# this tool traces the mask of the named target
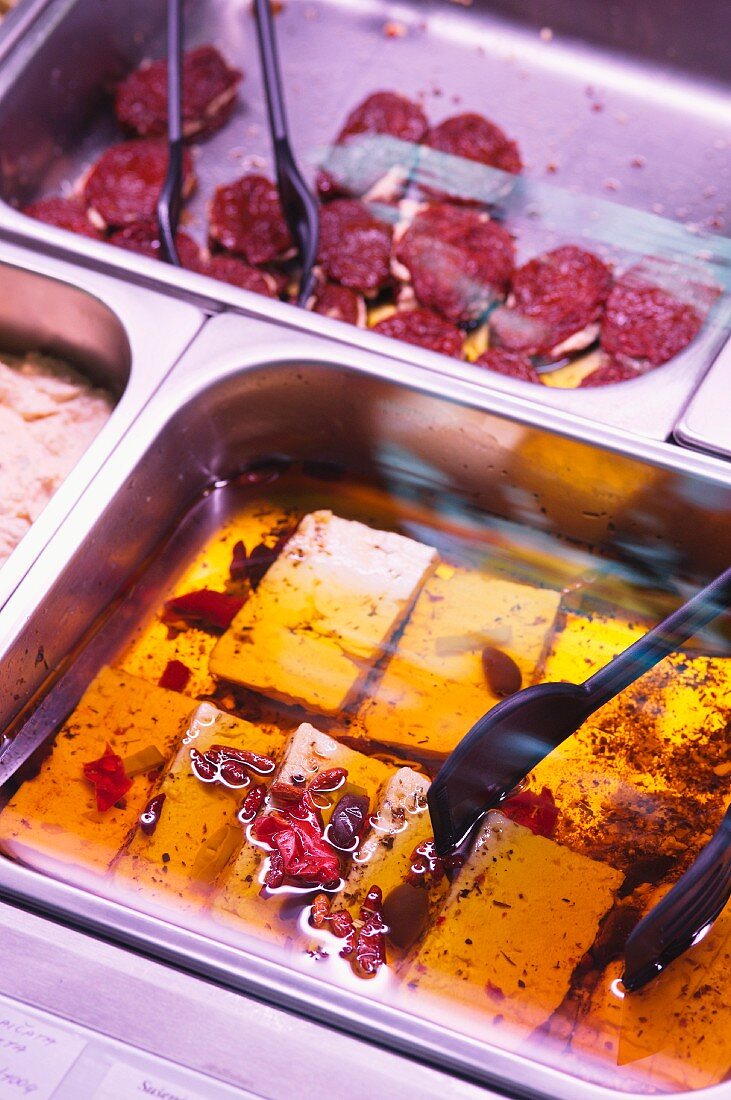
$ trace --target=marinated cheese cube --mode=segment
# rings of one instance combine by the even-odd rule
[[[57,735],[52,752],[43,763],[37,776],[25,782],[0,814],[0,847],[9,855],[29,865],[71,880],[105,873],[149,799],[154,782],[147,774],[137,774],[122,801],[103,812],[98,812],[94,786],[84,778],[83,766],[101,757],[107,744],[123,759],[153,745],[167,758],[174,750],[193,710],[190,698],[156,687],[138,678],[108,667],[99,673]]]
[[[484,1034],[487,1015],[500,1030],[500,1044],[510,1046],[547,1020],[561,1002],[569,988],[572,971],[594,940],[600,920],[610,907],[623,876],[610,867],[574,853],[506,819],[500,812],[490,812],[468,859],[455,880],[439,918],[409,962],[405,974],[406,988],[448,999],[466,1028]]]
[[[465,735],[477,719],[500,700],[486,684],[481,654],[486,645],[497,646],[512,658],[520,670],[524,687],[531,683],[551,637],[560,600],[560,593],[442,565],[426,582],[380,682],[358,713],[356,725],[371,739],[397,745],[421,746],[440,754],[448,754]]]
[[[221,782],[203,782],[194,771],[191,751],[203,754],[216,745],[248,750],[275,760],[281,757],[285,742],[282,732],[271,728],[261,728],[222,712],[206,702],[195,710],[177,753],[154,794],[165,796],[152,836],[137,829],[115,866],[115,881],[125,890],[155,896],[179,908],[200,908],[217,877],[244,841],[244,831],[236,816],[248,788],[231,787]],[[251,773],[250,784],[265,781]]]
[[[435,550],[398,534],[374,530],[358,522],[344,520],[325,510],[308,514],[210,655],[210,668],[215,677],[245,685],[268,696],[328,714],[338,714],[355,693],[365,673],[379,657],[385,644],[407,615],[416,594],[438,559]]]
[[[617,984],[623,970],[622,960],[611,963],[603,973],[586,1008],[577,1019],[571,1041],[571,1052],[580,1056],[590,1055],[617,1065],[616,1082],[627,1087],[677,1092],[708,1087],[725,1079],[731,1069],[731,1002],[728,995],[728,983],[731,970],[731,906],[727,906],[705,937],[641,990],[621,997]]]
[[[325,807],[323,817],[327,818],[327,800],[333,808],[345,790],[356,788],[370,799],[371,806],[375,805],[380,790],[394,772],[387,765],[348,748],[304,722],[294,733],[272,785],[272,790],[290,798],[295,791],[301,791],[317,775],[334,768],[345,768],[348,773],[346,786],[325,797],[317,795],[317,802]],[[292,933],[281,913],[281,902],[275,891],[268,893],[262,889],[268,863],[268,850],[250,841],[242,846],[235,861],[228,868],[221,883],[221,888],[213,903],[213,915],[215,919],[262,937],[280,941]],[[305,778],[305,783],[293,782],[301,777]],[[307,897],[306,891],[303,895],[303,904]]]

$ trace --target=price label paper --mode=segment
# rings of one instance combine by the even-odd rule
[[[32,1015],[15,1003],[0,999],[0,1100],[20,1100],[27,1097],[31,1100],[51,1100],[56,1089],[86,1046],[85,1040],[55,1027]]]

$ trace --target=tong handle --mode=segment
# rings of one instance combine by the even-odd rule
[[[582,684],[586,692],[589,714],[612,698],[666,656],[675,651],[702,627],[731,605],[731,566],[659,624]]]
[[[182,117],[182,53],[183,29],[182,0],[167,0],[168,93],[168,164],[166,176],[157,204],[158,227],[164,260],[176,266],[181,266],[175,242],[175,238],[182,205],[183,159],[184,147]]]
[[[272,140],[277,155],[282,144],[288,144],[288,130],[275,29],[269,0],[254,0],[256,18],[255,20],[263,68],[268,77],[264,80]]]

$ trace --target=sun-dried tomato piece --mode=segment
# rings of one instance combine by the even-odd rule
[[[85,203],[81,199],[74,197],[51,196],[32,203],[23,208],[23,213],[46,224],[52,225],[91,238],[99,240],[103,239],[103,233],[89,220]]]
[[[149,836],[153,835],[159,822],[163,807],[166,797],[165,793],[161,793],[150,799],[139,818],[140,828],[144,835]]]
[[[501,804],[501,809],[504,814],[516,823],[525,826],[537,835],[545,837],[552,837],[558,817],[558,809],[555,803],[553,795],[549,788],[544,786],[539,793],[529,790],[523,791],[511,797]]]
[[[348,774],[347,770],[343,768],[333,768],[320,773],[311,780],[308,785],[308,789],[313,793],[320,792],[330,792],[336,790],[344,784]]]
[[[353,289],[333,283],[327,282],[316,292],[311,306],[312,312],[364,328],[366,321],[366,309],[363,297]]]
[[[277,297],[278,291],[276,279],[269,273],[252,266],[237,257],[217,254],[212,256],[208,259],[199,261],[195,268],[198,273],[239,288],[271,298]]]
[[[641,376],[641,371],[631,364],[612,360],[594,370],[583,378],[579,384],[579,388],[587,388],[607,385],[635,379]]]
[[[218,764],[210,759],[207,754],[202,754],[194,747],[190,748],[191,769],[198,779],[206,783],[210,783],[217,780],[219,773]]]
[[[217,188],[210,205],[209,236],[223,248],[240,255],[250,264],[268,263],[282,257],[293,248],[292,240],[283,215],[276,186],[264,176],[252,174]]]
[[[285,866],[282,854],[278,851],[273,851],[269,858],[269,865],[264,878],[265,885],[271,889],[276,889],[282,885],[284,881],[285,871]]]
[[[612,286],[612,273],[597,255],[573,245],[565,245],[534,258],[521,267],[514,275],[509,309],[499,309],[491,316],[491,331],[501,346],[530,354],[549,354],[573,337],[579,346],[584,346],[597,336],[594,327],[600,318]]]
[[[500,347],[495,347],[483,352],[474,362],[475,366],[482,367],[500,374],[535,384],[542,384],[540,376],[536,370],[528,356],[521,352],[516,352]]]
[[[191,137],[202,132],[211,133],[220,128],[228,119],[235,98],[237,86],[244,77],[240,70],[230,68],[216,48],[210,45],[203,45],[184,54],[182,65],[182,112],[184,137]],[[115,113],[121,125],[142,137],[165,135],[167,127],[168,67],[166,60],[148,60],[125,78],[117,88],[115,100]]]
[[[260,775],[269,775],[275,770],[276,765],[275,761],[266,755],[243,748],[225,745],[212,745],[207,753],[210,758],[221,762],[227,759],[239,761],[248,769]]]
[[[355,946],[354,969],[360,977],[373,977],[386,961],[386,933],[387,929],[382,913],[382,892],[379,886],[374,886],[369,891],[360,911],[360,918],[363,923],[358,933]]]
[[[373,331],[412,344],[456,358],[461,358],[464,339],[463,334],[456,326],[426,308],[400,311],[374,325]]]
[[[701,313],[692,305],[659,286],[653,285],[640,274],[629,271],[615,285],[608,299],[600,334],[601,346],[612,356],[647,362],[653,367],[665,363],[685,348],[695,337],[704,321]]]
[[[103,755],[97,759],[83,765],[84,778],[95,786],[96,805],[98,812],[105,812],[121,799],[132,786],[132,780],[127,776],[122,758],[114,752],[107,742]]]
[[[424,139],[424,144],[440,152],[472,161],[516,175],[521,172],[523,165],[517,144],[509,138],[499,126],[479,114],[468,112],[454,116],[431,128]],[[441,188],[423,187],[432,195],[454,201],[463,200],[456,177],[450,182],[451,173],[448,169],[444,171],[444,181]]]
[[[184,692],[192,674],[191,671],[184,663],[176,659],[169,660],[158,682],[159,686],[166,689],[179,692]]]
[[[335,141],[335,145],[350,145],[359,135],[386,135],[407,143],[414,144],[420,143],[426,132],[428,124],[424,111],[418,104],[398,93],[390,91],[378,91],[370,95],[350,112]],[[352,193],[355,182],[330,166],[318,174],[317,188],[323,198]],[[361,193],[376,181],[365,177],[354,190]]]
[[[255,784],[247,793],[237,814],[238,821],[242,824],[249,824],[256,816],[264,802],[267,788],[264,784]]]
[[[214,590],[203,589],[172,598],[165,602],[162,621],[171,626],[178,626],[181,622],[185,625],[211,631],[223,631],[227,629],[235,616],[244,604],[244,599]]]
[[[392,226],[376,218],[365,204],[353,199],[339,199],[323,207],[320,214],[319,259],[328,277],[336,282],[367,295],[376,293],[390,281],[390,259],[392,235]]]
[[[163,259],[163,255],[158,226],[156,220],[150,219],[132,223],[113,233],[109,239],[109,243],[121,248],[158,260]],[[185,269],[196,270],[200,261],[200,250],[195,241],[186,233],[178,231],[175,236],[175,242],[181,264]]]
[[[298,884],[317,885],[328,885],[340,879],[340,864],[336,852],[324,840],[322,818],[309,793],[305,791],[298,803],[286,811],[276,810],[256,820],[252,829],[255,839],[270,845],[281,858],[284,878]]]
[[[445,861],[437,852],[434,840],[431,836],[418,844],[411,853],[410,861],[410,867],[407,877],[407,882],[413,886],[424,886],[429,888],[441,881],[445,874]]]
[[[149,139],[123,142],[109,148],[100,156],[87,178],[84,188],[84,197],[93,221],[106,227],[120,227],[135,222],[155,218],[157,204],[168,167],[168,149],[166,141]],[[186,148],[183,155],[183,176],[182,197],[187,198],[194,188],[196,181],[190,154]]]
[[[410,272],[414,292],[421,305],[434,309],[458,325],[478,322],[495,302],[506,295],[515,264],[515,252],[513,239],[505,228],[482,211],[443,203],[434,203],[419,212],[395,248],[395,259]]]

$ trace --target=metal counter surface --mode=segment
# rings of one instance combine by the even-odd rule
[[[10,906],[0,904],[0,935],[4,946],[0,993],[53,1016],[84,1029],[88,1048],[54,1095],[54,1100],[90,1100],[110,1065],[129,1064],[186,1089],[179,1100],[222,1100],[226,1097],[262,1097],[289,1100],[295,1089],[299,1100],[322,1100],[323,1096],[361,1100],[398,1095],[426,1100],[483,1100],[498,1094],[341,1033],[235,993]],[[197,1072],[195,1077],[181,1071],[180,1066]],[[116,1100],[128,1100],[124,1092]]]

